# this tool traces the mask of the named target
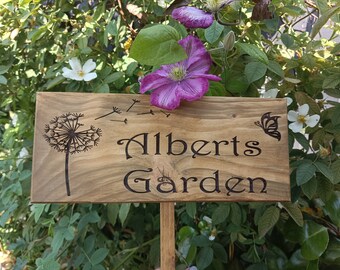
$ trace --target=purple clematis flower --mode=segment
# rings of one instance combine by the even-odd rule
[[[151,104],[158,107],[169,110],[173,110],[179,106],[181,100],[193,101],[199,99],[208,91],[209,85],[209,80],[217,81],[221,80],[219,77],[208,73],[212,62],[209,54],[202,43],[198,38],[190,35],[178,42],[186,51],[188,58],[175,64],[164,65],[158,70],[145,76],[140,82],[140,92],[144,93],[152,89],[151,98]]]
[[[194,7],[188,6],[185,6],[174,9],[172,13],[172,17],[177,20],[185,26],[185,27],[190,28],[207,28],[212,24],[214,20],[214,16],[210,13],[204,11]]]

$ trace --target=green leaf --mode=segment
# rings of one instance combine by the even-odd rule
[[[340,6],[338,5],[329,9],[320,16],[313,26],[312,30],[310,34],[310,38],[313,39],[318,34],[321,29],[327,22],[330,18],[340,10]]]
[[[68,227],[63,230],[64,236],[64,238],[68,241],[69,241],[73,240],[75,231],[75,228],[72,226],[70,226]]]
[[[340,225],[340,192],[338,191],[334,191],[327,202],[326,201],[326,205],[323,207],[325,213],[339,229]]]
[[[238,226],[240,226],[242,222],[242,215],[243,217],[242,209],[237,203],[233,203],[231,204],[230,205],[231,209],[230,210],[230,218],[232,223]]]
[[[176,29],[176,30],[179,34],[182,37],[180,38],[185,38],[188,34],[187,30],[186,30],[185,26],[184,26],[180,23],[177,21],[173,19],[170,19],[169,25]]]
[[[90,270],[106,270],[106,268],[102,265],[100,264],[99,264],[92,266],[92,269]]]
[[[300,133],[295,133],[294,136],[295,138],[302,147],[307,151],[310,149],[309,141],[308,140],[305,136],[306,135],[304,135]]]
[[[324,202],[327,202],[329,199],[334,189],[334,187],[332,183],[327,179],[324,177],[319,178],[321,179],[317,179],[317,193]]]
[[[304,235],[305,239],[302,245],[301,249],[301,253],[304,258],[308,260],[315,260],[319,258],[325,251],[328,245],[329,239],[327,228],[318,224],[317,224],[312,221],[306,221],[304,228]]]
[[[221,203],[215,210],[212,215],[212,223],[215,225],[219,224],[224,222],[228,216],[230,212],[230,206],[229,204]]]
[[[185,59],[187,56],[184,49],[177,42],[180,38],[179,34],[173,27],[166,25],[159,25],[161,24],[142,29],[136,38],[131,47],[130,56],[141,64],[154,66],[175,63]]]
[[[80,220],[78,224],[78,229],[81,230],[85,228],[89,223],[95,223],[100,221],[100,218],[97,212],[95,211],[91,211],[91,212],[84,215]]]
[[[119,211],[119,206],[120,205],[116,204],[111,203],[113,204],[108,204],[107,208],[107,212],[108,218],[111,224],[114,225],[116,224],[117,219]]]
[[[50,80],[45,84],[42,86],[47,90],[49,90],[54,87],[60,84],[67,79],[64,76],[60,75],[54,78],[55,79]]]
[[[192,238],[196,233],[195,229],[189,226],[185,226],[181,228],[178,233],[178,238],[180,242],[183,241],[188,238]]]
[[[267,66],[264,64],[260,62],[251,62],[247,64],[245,68],[245,74],[249,83],[251,83],[260,79],[264,76],[265,76],[267,70]]]
[[[290,35],[286,33],[283,33],[281,36],[281,40],[284,45],[288,48],[291,48],[294,44],[294,38]]]
[[[309,261],[307,266],[306,270],[319,270],[319,260],[312,260],[314,261]]]
[[[80,216],[80,213],[76,212],[77,213],[74,213],[70,219],[69,223],[72,224],[76,221],[77,221]]]
[[[300,186],[307,182],[315,175],[316,169],[312,162],[306,162],[301,164],[297,167],[296,176],[296,181],[298,186]],[[307,161],[306,159],[305,161]]]
[[[228,259],[228,255],[224,246],[219,243],[215,242],[214,242],[212,246],[214,253],[215,257],[219,258],[223,263],[227,263]]]
[[[237,94],[241,94],[241,95],[246,92],[249,86],[249,84],[245,76],[241,76],[243,77],[236,77],[228,78],[226,88],[230,93]]]
[[[84,251],[86,255],[92,253],[93,250],[95,245],[96,237],[95,235],[91,235],[87,237],[84,242]]]
[[[99,93],[109,93],[110,91],[109,85],[106,83],[101,83],[103,84],[99,84],[94,90],[94,92]]]
[[[62,229],[58,230],[57,230],[54,235],[51,243],[52,251],[55,255],[58,252],[62,245],[64,240],[64,234]]]
[[[191,241],[191,244],[196,246],[199,247],[204,247],[211,246],[213,242],[209,240],[209,238],[207,236],[203,235],[197,235],[199,236],[194,236]]]
[[[196,208],[196,203],[194,202],[189,202],[187,203],[186,204],[186,211],[188,215],[192,218],[195,218],[196,212],[197,211]]]
[[[284,77],[284,72],[280,64],[275,61],[269,60],[268,67],[268,69],[282,78]]]
[[[189,226],[185,226],[180,229],[180,230],[177,235],[178,235],[178,241],[179,239],[178,246],[178,250],[183,257],[189,262],[193,262],[192,261],[196,255],[197,249],[196,245],[191,245],[191,240],[196,234],[196,233],[195,229]]]
[[[104,82],[104,83],[109,84],[114,82],[124,77],[124,73],[122,72],[115,72],[109,75],[110,76],[105,77]]]
[[[226,91],[223,85],[219,82],[217,82],[211,81],[209,84],[209,91],[205,94],[208,96],[224,96],[226,95]]]
[[[258,230],[259,238],[260,238],[264,237],[267,232],[273,228],[279,219],[280,214],[280,210],[279,208],[275,206],[272,206],[268,208],[259,219],[258,224]]]
[[[255,45],[254,44],[240,43],[236,43],[235,46],[240,50],[246,54],[247,54],[256,60],[257,60],[267,65],[269,64],[269,61],[267,56],[266,53],[265,53]]]
[[[330,238],[330,241],[328,245],[327,249],[322,256],[324,262],[330,265],[340,265],[340,240],[339,240],[335,238]]]
[[[317,161],[316,163],[315,161],[315,165],[317,169],[317,171],[321,172],[324,176],[334,184],[338,180],[335,180],[333,173],[330,167],[325,164],[321,162]]]
[[[303,220],[303,216],[301,211],[297,204],[295,202],[294,204],[289,202],[282,202],[281,204],[286,211],[287,211],[291,218],[295,221],[298,226],[302,227],[304,222]]]
[[[326,77],[323,82],[322,87],[324,89],[335,89],[338,84],[339,86],[340,82],[340,74],[333,74],[331,75]]]
[[[4,74],[8,71],[11,66],[12,65],[3,66],[5,65],[0,65],[0,75]]]
[[[210,247],[203,247],[199,252],[197,256],[196,262],[197,264],[197,268],[201,270],[205,269],[207,267],[212,263],[213,259],[213,249]]]
[[[0,84],[2,84],[6,85],[7,84],[7,80],[6,77],[5,77],[2,75],[0,75]]]
[[[119,219],[122,225],[124,225],[126,219],[130,210],[131,203],[122,203],[119,210]]]
[[[4,212],[4,209],[1,209],[0,222],[0,227],[4,227],[7,222],[11,216],[14,211],[18,208],[18,204],[16,203],[12,203],[14,204],[10,204],[6,207],[8,207]]]
[[[340,159],[336,160],[333,164],[332,162],[331,168],[332,172],[335,177],[334,178],[334,184],[338,184],[340,181]]]
[[[310,180],[301,186],[303,193],[310,199],[312,199],[316,193],[317,189],[317,181],[314,175]]]
[[[43,258],[39,258],[36,260],[37,270],[60,270],[61,268],[60,264],[58,262],[51,258],[47,258],[41,259]]]
[[[340,104],[338,103],[337,107],[336,105],[332,114],[331,120],[333,125],[335,126],[340,124]]]
[[[36,223],[37,223],[41,216],[45,208],[46,204],[34,204],[31,206],[31,210],[33,214],[34,212],[34,219]]]
[[[220,24],[216,21],[214,21],[212,25],[206,29],[205,28],[204,34],[207,41],[211,44],[217,41],[220,36],[222,33],[224,29],[224,26]]]
[[[24,170],[20,172],[19,181],[25,180],[31,177],[32,174],[30,170]]]
[[[100,263],[105,259],[109,252],[110,251],[106,248],[101,248],[97,250],[91,255],[90,260],[93,265],[96,265]]]
[[[118,30],[117,21],[115,20],[110,21],[107,25],[106,28],[107,33],[111,34],[113,36],[117,36],[118,34]]]
[[[88,41],[88,37],[87,36],[84,36],[80,37],[80,38],[76,40],[76,43],[81,50],[87,48]]]
[[[42,26],[38,28],[34,29],[28,33],[28,39],[32,39],[31,40],[33,43],[40,39],[44,36],[47,31],[47,26],[45,25],[46,26]]]
[[[150,248],[149,259],[150,257],[149,262],[150,260],[151,265],[155,265],[159,264],[160,258],[160,241],[155,241],[157,242],[152,243]]]

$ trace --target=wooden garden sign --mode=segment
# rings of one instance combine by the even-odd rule
[[[60,202],[82,203],[87,202],[100,203],[107,202],[161,202],[161,229],[169,228],[160,241],[167,241],[167,249],[174,249],[174,241],[169,241],[168,237],[175,237],[171,228],[173,221],[173,201],[290,201],[286,99],[231,98],[215,97],[205,97],[199,101],[189,103],[184,101],[179,108],[173,111],[166,111],[149,105],[149,97],[144,95],[72,93],[52,93],[42,92],[37,94],[37,98],[31,199],[33,203]],[[161,270],[174,269],[174,253],[167,262],[162,261]]]

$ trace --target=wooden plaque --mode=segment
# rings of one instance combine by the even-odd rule
[[[31,202],[137,202],[194,201],[289,201],[290,197],[286,104],[286,99],[204,97],[202,100],[190,103],[184,102],[181,107],[173,111],[166,111],[149,105],[149,96],[143,95],[75,93],[42,93],[37,93],[37,102],[33,162],[32,191]]]

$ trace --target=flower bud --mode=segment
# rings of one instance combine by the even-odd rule
[[[330,154],[331,153],[329,148],[326,148],[320,145],[319,146],[319,153],[321,158],[325,158],[329,156]]]
[[[207,0],[206,3],[206,7],[212,12],[217,12],[220,8],[222,3],[221,2],[223,1],[219,0]]]
[[[229,51],[233,49],[235,41],[235,35],[233,31],[231,31],[224,37],[223,42],[223,46],[226,51]]]

